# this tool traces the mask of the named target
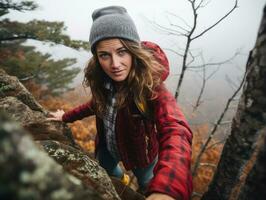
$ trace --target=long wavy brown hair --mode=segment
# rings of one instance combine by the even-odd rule
[[[116,105],[118,109],[126,106],[128,102],[132,102],[132,100],[145,104],[149,100],[156,98],[157,92],[156,94],[155,88],[161,84],[161,77],[164,70],[163,66],[157,62],[152,53],[152,52],[144,48],[138,43],[126,40],[120,39],[121,42],[124,46],[130,53],[132,56],[132,65],[131,69],[127,78],[123,83],[117,92],[116,97]],[[108,103],[108,91],[105,86],[106,82],[112,81],[108,76],[102,69],[99,63],[96,53],[94,53],[92,58],[89,61],[84,71],[85,75],[83,83],[84,86],[90,87],[92,94],[92,99],[94,103],[94,108],[97,115],[101,117],[105,114],[106,107]]]

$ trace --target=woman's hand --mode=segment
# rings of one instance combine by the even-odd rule
[[[160,193],[152,193],[149,197],[148,195],[148,199],[147,197],[146,200],[174,200],[174,198],[168,195]]]
[[[65,112],[63,110],[59,110],[59,109],[55,112],[51,112],[48,114],[52,117],[48,117],[47,120],[56,121],[62,121],[62,116],[63,116]]]

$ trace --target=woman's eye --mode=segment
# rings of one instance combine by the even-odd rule
[[[117,53],[122,56],[126,54],[127,52],[127,50],[121,50]]]
[[[99,56],[100,58],[104,59],[108,58],[108,54],[100,54]]]

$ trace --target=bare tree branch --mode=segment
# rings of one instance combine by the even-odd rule
[[[208,145],[216,131],[221,123],[223,118],[229,107],[229,106],[242,87],[246,77],[247,71],[246,71],[244,75],[241,83],[237,89],[234,93],[228,100],[224,109],[219,118],[217,122],[210,133],[207,139],[207,140],[202,148],[199,153],[195,162],[195,163],[192,174],[193,174],[194,177],[196,175],[198,166],[200,162],[200,160]]]
[[[238,87],[237,86],[235,82],[231,80],[231,79],[226,73],[225,77],[226,81],[231,88],[231,89],[236,90],[234,89]]]
[[[181,57],[183,57],[183,54],[180,53],[172,49],[168,48],[164,48],[164,50],[169,51]]]
[[[187,33],[183,35],[187,35],[189,32],[190,31],[186,29],[181,26],[171,23],[169,24],[173,27],[176,27],[186,32]]]
[[[224,125],[231,124],[233,122],[229,121],[222,121],[221,120],[220,125]],[[233,101],[232,100],[232,102],[233,102]]]
[[[222,139],[224,140],[221,140],[213,144],[206,148],[206,150],[210,149],[220,144],[223,144],[224,143],[226,139]],[[230,123],[231,123],[231,122],[230,121]]]
[[[202,102],[201,99],[206,86],[206,68],[204,67],[202,71],[203,73],[202,82],[202,86],[199,94],[195,104],[193,107],[193,112],[197,111],[196,110]]]
[[[201,0],[197,6],[196,5],[196,10],[197,10],[202,7],[204,7],[202,5],[204,1],[205,0]]]
[[[191,57],[192,58],[191,61],[188,62],[187,65],[188,66],[194,62],[195,61],[195,57],[189,49],[189,54]]]
[[[212,163],[200,163],[200,166],[206,166],[216,169],[217,165]]]
[[[232,57],[229,58],[223,61],[217,62],[210,62],[200,65],[188,66],[188,68],[200,68],[212,66],[219,66],[227,63],[231,63],[239,54],[240,56],[240,52],[241,51],[237,50]]]
[[[185,73],[187,69],[196,68],[201,68],[209,66],[214,66],[221,65],[227,62],[230,62],[227,60],[222,62],[208,63],[204,65],[198,66],[189,66],[194,62],[195,58],[195,57],[190,50],[192,41],[196,39],[204,34],[210,30],[222,21],[234,11],[237,6],[238,0],[235,0],[235,6],[219,20],[214,24],[208,28],[198,35],[194,36],[197,25],[198,13],[197,14],[198,9],[199,9],[205,6],[209,3],[209,1],[203,0],[199,0],[199,2],[196,2],[196,0],[187,0],[190,4],[192,10],[193,20],[192,25],[190,25],[182,18],[175,14],[168,12],[166,12],[170,15],[175,17],[179,19],[184,23],[186,27],[181,26],[179,25],[173,24],[169,18],[167,18],[171,28],[168,28],[158,24],[156,22],[152,22],[157,28],[169,35],[179,36],[183,36],[186,37],[185,47],[183,55],[176,51],[168,49],[168,50],[173,52],[177,55],[183,57],[181,67],[181,73],[175,90],[175,94],[174,95],[176,100],[177,100],[180,92],[180,89],[184,79]],[[189,55],[192,59],[188,61]],[[214,73],[207,77],[210,78]],[[236,55],[232,58],[233,59]]]
[[[185,32],[186,32],[187,35],[189,32],[190,31],[185,28],[179,25],[175,24],[173,24],[169,18],[168,16],[167,19],[170,26],[180,29]]]
[[[18,80],[22,82],[27,81],[33,79],[37,76],[35,75],[31,75],[23,78],[21,78]]]
[[[166,13],[179,19],[190,29],[192,28],[183,18],[175,14],[170,12],[166,12]]]
[[[220,19],[212,25],[196,36],[195,35],[192,39],[191,37],[191,40],[194,40],[200,37],[205,34],[205,33],[209,31],[221,22],[226,18],[237,8],[238,4],[238,0],[236,0],[235,3],[234,7]]]
[[[218,66],[217,69],[212,72],[206,79],[207,80],[209,80],[212,76],[218,72],[219,68]]]
[[[201,76],[202,80],[202,86],[200,90],[200,92],[196,101],[196,102],[193,107],[193,111],[194,113],[203,102],[201,99],[202,99],[203,94],[206,87],[206,83],[208,79],[209,80],[219,69],[219,67],[208,76],[206,78],[206,67],[202,68],[202,70],[203,76]],[[201,53],[201,57],[203,64],[204,62],[203,67],[205,64],[205,62],[202,54]]]
[[[197,9],[205,7],[210,3],[210,1],[206,1],[205,5],[204,3],[203,5],[204,2],[201,3],[201,4],[197,6]]]
[[[149,21],[156,26],[157,26],[158,29],[164,32],[169,35],[184,36],[186,36],[186,34],[180,31],[173,29],[165,27],[159,24],[154,21]]]
[[[190,32],[187,36],[187,40],[184,54],[183,58],[181,74],[179,79],[177,87],[175,91],[175,99],[177,100],[181,86],[181,84],[182,84],[186,69],[187,69],[187,58],[190,46],[192,40],[191,39],[192,35],[194,32],[196,28],[197,22],[197,15],[195,7],[194,1],[189,0],[187,1],[191,2],[191,6],[193,13],[193,24],[192,28]]]

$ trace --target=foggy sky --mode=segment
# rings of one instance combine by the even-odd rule
[[[63,21],[67,27],[66,33],[74,39],[89,41],[89,31],[92,23],[91,14],[93,10],[104,6],[117,5],[124,6],[135,21],[139,33],[142,40],[149,40],[157,43],[163,48],[171,48],[176,50],[180,50],[184,49],[184,38],[173,36],[169,36],[155,29],[149,21],[155,21],[160,24],[165,26],[170,27],[169,22],[185,27],[185,24],[179,19],[166,13],[173,13],[181,17],[190,25],[192,21],[192,15],[189,3],[185,0],[165,0],[161,1],[147,0],[138,1],[118,0],[36,0],[40,7],[35,11],[26,11],[22,13],[14,11],[3,17],[8,17],[14,20],[25,22],[35,19],[53,21]],[[254,45],[262,14],[263,7],[266,2],[265,0],[239,0],[239,7],[224,21],[204,36],[197,40],[192,45],[192,50],[197,53],[203,52],[205,62],[210,62],[226,60],[234,54],[236,50],[241,48],[242,55],[237,57],[233,62],[223,67],[213,78],[208,98],[218,91],[226,93],[224,80],[226,74],[235,75],[234,80],[243,73],[247,57],[248,52]],[[202,8],[199,12],[197,34],[211,25],[220,18],[233,7],[235,0],[212,0],[206,7]],[[71,57],[76,57],[78,60],[77,66],[83,68],[90,55],[88,52],[79,52],[68,48],[44,46],[40,43],[30,41],[29,44],[37,44],[38,48],[51,54],[56,58]],[[181,59],[167,50],[166,52],[170,61],[171,74],[167,82],[171,90],[174,90],[177,80],[176,75],[180,73]],[[186,90],[184,93],[188,98],[198,91],[197,84],[200,84],[200,78],[195,75],[187,76],[185,87],[189,88],[190,94]],[[75,80],[79,83],[82,74]]]

